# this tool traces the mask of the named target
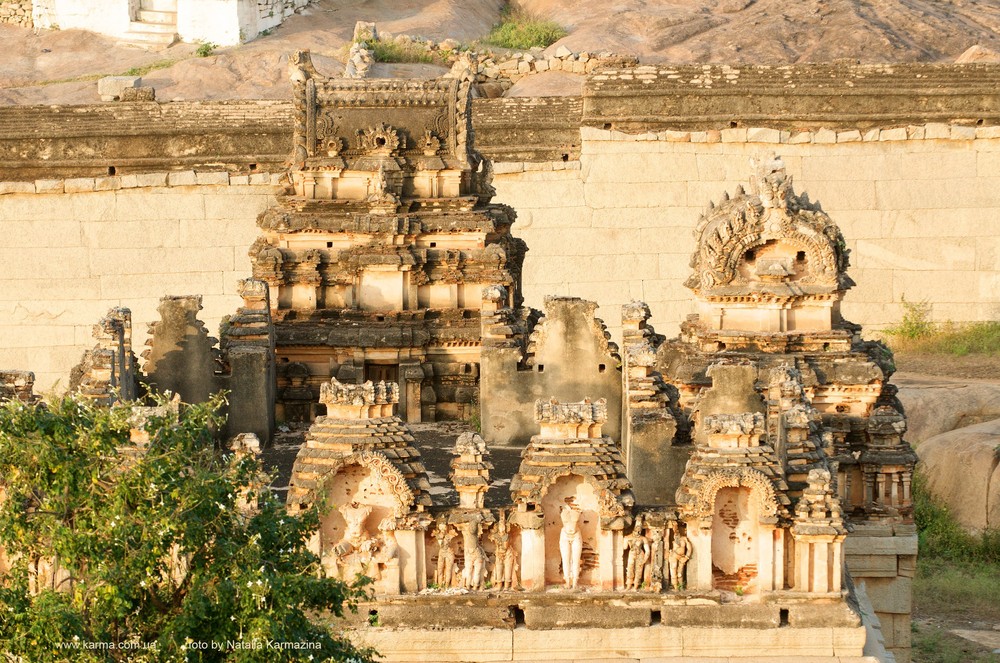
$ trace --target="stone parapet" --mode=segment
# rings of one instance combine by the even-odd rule
[[[886,65],[807,64],[787,66],[671,65],[650,65],[618,70],[599,70],[589,77],[584,90],[584,125],[638,133],[666,129],[719,129],[755,126],[793,130],[824,128],[837,131],[864,131],[869,129],[932,122],[951,122],[961,118],[972,125],[995,125],[1000,123],[1000,103],[995,96],[983,92],[1000,84],[1000,68],[993,64],[957,65],[900,64]]]
[[[1,179],[18,181],[60,177],[93,177],[180,169],[221,170],[250,174],[264,170],[277,170],[286,159],[292,131],[292,104],[285,101],[252,100],[155,103],[147,102],[130,102],[69,106],[0,106],[0,162],[5,163]]]
[[[181,170],[110,176],[39,179],[32,181],[0,181],[0,195],[13,194],[53,194],[98,192],[128,189],[203,186],[280,186],[286,182],[285,173],[256,172],[249,174],[234,174],[222,171],[201,172],[192,170]]]

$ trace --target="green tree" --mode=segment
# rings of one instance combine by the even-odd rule
[[[150,439],[130,441],[130,430],[137,424],[131,407],[102,408],[68,397],[46,406],[10,402],[0,405],[0,537],[9,569],[0,580],[0,647],[11,660],[50,661],[280,661],[303,660],[368,661],[373,652],[360,650],[309,617],[327,612],[340,616],[365,594],[363,587],[324,577],[317,557],[308,551],[305,543],[318,524],[318,512],[291,517],[263,482],[258,461],[251,454],[224,453],[215,447],[212,432],[222,423],[215,414],[222,397],[204,406],[159,407],[141,423]]]

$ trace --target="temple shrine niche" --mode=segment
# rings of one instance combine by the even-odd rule
[[[309,430],[304,444],[296,456],[288,498],[288,506],[294,513],[322,501],[331,506],[322,519],[311,545],[329,575],[350,581],[360,572],[375,579],[376,592],[396,595],[401,591],[419,591],[425,587],[424,556],[424,532],[431,520],[424,510],[431,505],[427,476],[413,438],[403,422],[392,413],[399,400],[398,385],[384,382],[345,386],[334,378],[322,385],[320,399],[327,408],[327,415],[318,417]]]
[[[512,305],[520,305],[520,272],[526,245],[509,233],[516,214],[507,206],[491,204],[490,170],[469,147],[469,104],[471,83],[469,77],[426,80],[351,80],[320,77],[305,51],[292,57],[295,118],[290,189],[277,205],[258,217],[262,234],[249,250],[255,276],[270,285],[278,364],[277,418],[310,421],[316,417],[320,385],[334,377],[344,383],[389,381],[400,384],[400,417],[411,422],[469,418],[477,392],[480,357],[480,292],[485,285],[505,285]]]
[[[521,580],[525,589],[538,590],[555,585],[574,590],[581,587],[622,588],[620,560],[622,549],[622,529],[631,524],[634,499],[617,446],[611,438],[602,434],[602,426],[607,420],[607,402],[603,400],[562,403],[552,400],[535,402],[535,419],[541,429],[524,450],[521,464],[509,487],[516,510],[511,519],[521,527]]]

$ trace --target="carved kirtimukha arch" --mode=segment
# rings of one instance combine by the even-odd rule
[[[352,465],[358,465],[371,471],[386,488],[387,492],[393,497],[396,504],[393,509],[393,515],[397,518],[402,518],[409,514],[415,502],[415,497],[404,476],[384,455],[373,451],[360,451],[336,460],[318,480],[317,485],[322,486],[321,491],[328,489],[337,476],[343,469]]]
[[[830,292],[848,289],[853,283],[846,274],[849,261],[846,243],[839,229],[826,213],[804,195],[796,195],[792,188],[792,178],[785,173],[783,161],[775,158],[754,163],[755,171],[751,178],[749,194],[741,186],[731,199],[727,193],[718,205],[713,204],[701,218],[695,231],[697,246],[691,262],[694,272],[685,284],[699,295],[712,295],[715,290],[732,288],[747,285],[749,280],[742,276],[739,269],[749,251],[759,249],[771,243],[787,245],[805,254],[807,270],[796,279],[800,283]]]
[[[714,472],[702,481],[686,520],[693,522],[704,529],[711,528],[717,494],[721,489],[745,487],[751,490],[751,498],[755,501],[761,524],[771,525],[776,522],[781,508],[772,482],[761,472],[751,469]]]

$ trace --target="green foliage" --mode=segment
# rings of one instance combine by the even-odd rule
[[[194,53],[199,57],[207,57],[213,54],[218,45],[211,42],[207,42],[205,43],[201,43]]]
[[[566,30],[553,21],[544,20],[525,11],[507,7],[502,14],[501,23],[494,27],[485,40],[486,44],[512,49],[525,50],[535,47],[546,47],[564,37],[568,34]]]
[[[914,340],[930,336],[936,331],[934,323],[930,320],[931,304],[925,300],[918,302],[907,302],[904,297],[901,301],[904,312],[903,318],[899,324],[889,327],[884,330],[887,335],[902,337],[903,339]]]
[[[167,68],[172,66],[178,62],[178,60],[172,59],[166,59],[145,65],[131,68],[122,73],[116,75],[131,76],[142,76],[156,70]]]
[[[926,480],[921,474],[916,473],[913,483],[914,513],[919,539],[920,554],[925,557],[949,561],[959,561],[988,564],[1000,567],[1000,531],[989,531],[978,536],[971,535],[952,517],[947,508],[935,499],[927,487]]]
[[[392,40],[376,40],[367,42],[368,48],[373,52],[375,61],[386,63],[417,63],[441,64],[445,61],[440,57],[436,57],[434,53],[421,44],[412,42],[403,43]]]
[[[922,663],[996,663],[997,657],[991,654],[989,650],[949,632],[944,628],[935,624],[925,624],[916,626],[913,632],[912,641],[913,651],[913,660]]]
[[[993,354],[1000,353],[1000,322],[992,321],[958,324],[950,322],[936,325],[930,318],[931,306],[927,301],[916,303],[903,301],[904,315],[899,324],[886,328],[884,332],[895,350],[921,353],[963,356],[970,354]]]
[[[307,613],[328,611],[337,616],[365,595],[362,584],[350,587],[322,575],[317,557],[307,550],[306,541],[319,523],[315,509],[298,518],[290,515],[268,489],[256,458],[219,452],[210,433],[222,423],[214,413],[222,401],[221,395],[206,405],[185,407],[179,416],[166,407],[144,426],[151,439],[145,444],[130,442],[130,407],[101,408],[68,397],[45,407],[10,402],[0,406],[0,475],[4,482],[0,511],[0,541],[11,569],[0,581],[0,651],[32,661],[218,661],[367,660],[371,655],[309,620]],[[274,649],[268,643],[310,643],[310,649]],[[260,649],[234,648],[231,643],[260,643]],[[97,642],[99,649],[83,649]]]

